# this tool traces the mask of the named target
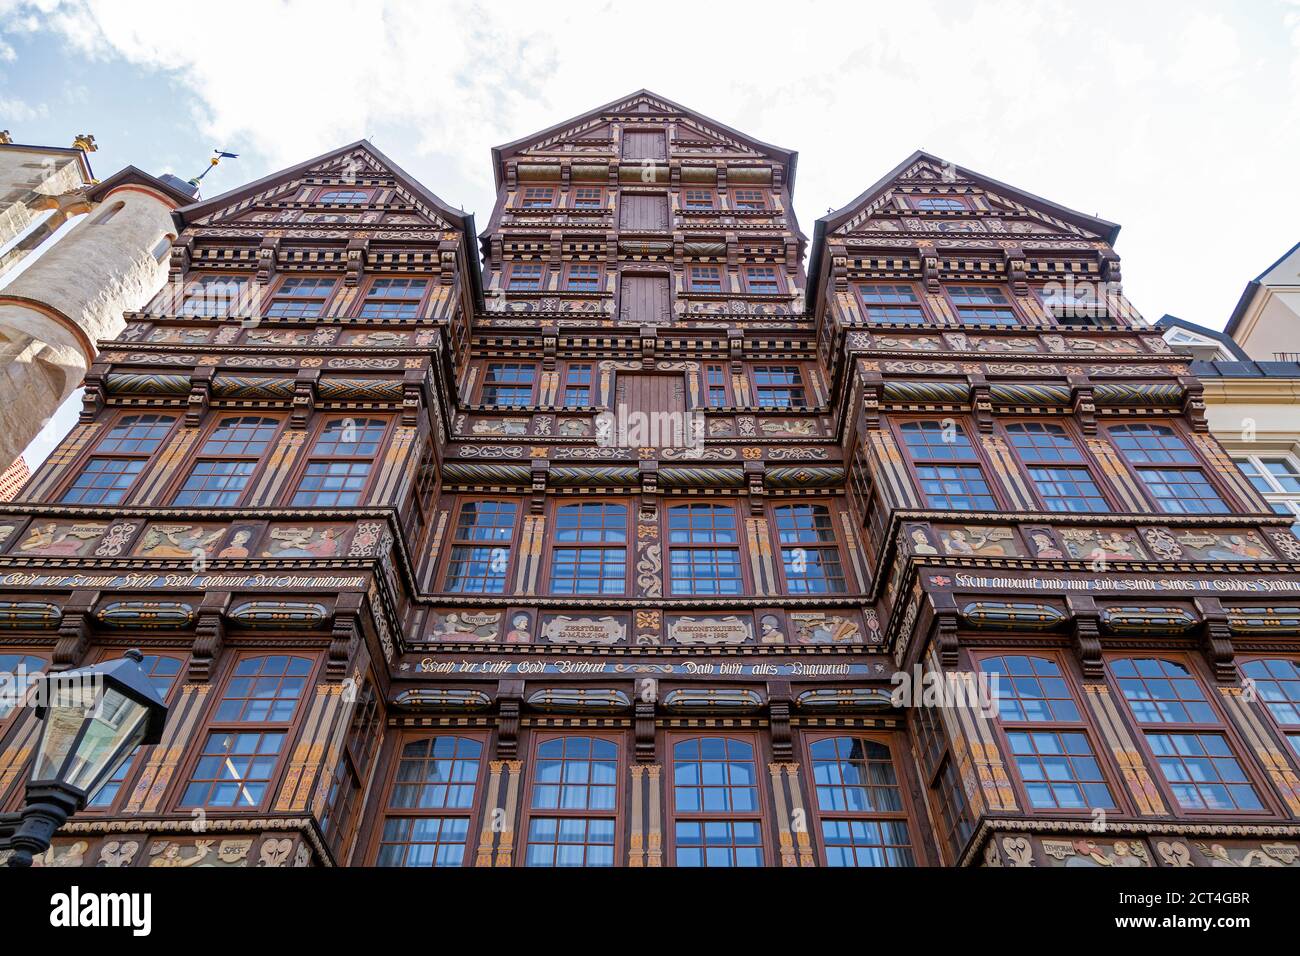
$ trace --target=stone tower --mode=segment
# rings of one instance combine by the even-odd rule
[[[115,337],[123,328],[123,313],[141,306],[166,279],[166,260],[175,231],[170,213],[193,197],[131,166],[101,183],[94,183],[82,149],[60,150],[5,144],[0,145],[0,188],[5,190],[0,220],[0,268],[16,266],[74,216],[85,216],[0,289],[0,462],[6,465],[18,456],[62,402],[78,386],[96,354],[96,341]]]

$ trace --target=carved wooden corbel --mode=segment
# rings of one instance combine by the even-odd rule
[[[334,615],[325,673],[328,682],[337,683],[345,679],[356,651],[359,646],[361,632],[358,615],[354,609],[336,610]]]
[[[1025,254],[1022,248],[1017,246],[1004,249],[1004,265],[1013,295],[1020,297],[1027,296],[1029,292]]]
[[[917,249],[921,257],[922,269],[922,275],[928,292],[937,295],[943,290],[940,282],[938,256],[932,250]]]
[[[1204,384],[1198,379],[1191,376],[1180,376],[1178,380],[1183,389],[1182,411],[1189,422],[1193,431],[1201,433],[1208,433],[1209,429],[1204,398]]]
[[[61,620],[51,660],[51,669],[55,671],[66,670],[80,665],[90,645],[91,636],[89,603],[74,609],[65,608]]]
[[[947,610],[935,613],[934,622],[934,643],[941,665],[945,667],[954,667],[958,665],[959,661],[958,616],[955,610]]]
[[[867,430],[878,431],[881,427],[881,409],[883,402],[883,380],[879,372],[871,371],[861,373],[862,381],[862,408],[864,416],[864,424]]]
[[[531,476],[531,484],[530,513],[537,515],[544,514],[546,499],[546,491],[549,477],[550,461],[546,459],[533,459],[530,464]]]
[[[187,399],[184,423],[186,427],[197,428],[202,424],[210,403],[213,379],[216,369],[211,366],[199,366],[191,374],[191,389]]]
[[[1088,379],[1078,376],[1070,375],[1067,380],[1071,388],[1072,411],[1083,433],[1088,436],[1095,436],[1097,432],[1097,412],[1093,385]]]
[[[647,515],[652,516],[657,513],[658,481],[658,460],[645,459],[638,462],[641,494],[640,503],[640,511],[643,516]]]
[[[106,400],[104,382],[104,377],[107,372],[108,366],[96,363],[88,371],[82,383],[84,388],[82,404],[78,419],[78,423],[85,424],[94,422],[104,407]]]
[[[1201,633],[1201,648],[1217,680],[1222,683],[1234,683],[1239,679],[1235,661],[1235,652],[1227,613],[1218,598],[1197,599],[1196,604],[1202,618]]]
[[[751,515],[757,515],[763,514],[765,498],[767,494],[765,486],[765,462],[760,461],[745,461],[743,467],[747,482]]]
[[[438,280],[440,285],[451,285],[455,282],[458,271],[458,243],[453,240],[445,240],[439,244],[438,251],[439,273]]]
[[[1072,645],[1082,673],[1086,679],[1100,679],[1104,675],[1100,634],[1100,619],[1094,610],[1092,613],[1076,613],[1073,619],[1074,628]]]
[[[186,683],[208,683],[211,679],[225,642],[225,629],[223,617],[220,613],[200,613],[197,622],[185,679]]]
[[[354,239],[349,240],[345,253],[345,272],[344,285],[350,287],[358,286],[365,272],[366,262],[369,245],[369,239]]]
[[[789,681],[774,681],[767,684],[768,706],[773,760],[778,763],[789,763],[794,761],[794,752],[790,720],[791,706],[791,691]]]
[[[257,251],[257,264],[256,281],[260,284],[268,284],[277,271],[280,237],[264,237]]]
[[[425,373],[423,369],[409,369],[404,373],[402,407],[401,411],[400,424],[406,427],[414,427],[418,424],[420,411],[423,406],[423,393],[425,378]]]
[[[635,702],[634,713],[635,758],[638,763],[653,763],[656,755],[655,740],[656,727],[655,723],[657,692],[657,681],[652,678],[642,678],[637,681],[638,695]]]
[[[519,680],[504,680],[498,682],[497,705],[498,703],[496,752],[496,759],[516,759],[518,752],[518,734],[524,687],[524,682]]]
[[[195,241],[193,235],[185,234],[173,240],[170,251],[169,262],[169,281],[180,281],[190,271]]]
[[[314,409],[316,386],[319,376],[319,369],[299,369],[296,377],[294,395],[292,400],[289,427],[295,429],[305,429]]]
[[[970,392],[970,400],[977,430],[982,433],[992,433],[994,429],[994,419],[991,392],[989,384],[982,374],[973,374],[969,376]]]
[[[543,357],[542,367],[544,371],[553,371],[557,368],[559,328],[555,325],[548,325],[541,328]]]
[[[641,360],[646,367],[653,367],[657,361],[657,329],[652,326],[642,326],[639,333],[640,342]]]

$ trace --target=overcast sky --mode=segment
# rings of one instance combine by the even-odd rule
[[[0,124],[20,143],[70,144],[74,133],[91,132],[101,147],[91,160],[101,179],[127,163],[188,178],[202,170],[214,146],[240,153],[207,177],[207,197],[364,136],[450,204],[476,213],[481,227],[493,205],[489,149],[644,87],[771,143],[800,151],[794,204],[806,233],[826,210],[843,205],[917,148],[1124,227],[1118,240],[1127,294],[1149,320],[1167,313],[1222,328],[1244,286],[1300,238],[1300,0],[1239,0],[1231,3],[1088,0],[797,2],[460,2],[272,0],[0,0]]]

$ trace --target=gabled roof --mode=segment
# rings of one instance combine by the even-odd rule
[[[129,165],[87,191],[88,198],[97,202],[114,190],[124,185],[132,184],[141,185],[161,193],[173,201],[178,206],[185,206],[192,203],[193,196],[134,166]]]
[[[917,150],[845,206],[827,214],[816,221],[808,274],[809,280],[807,288],[809,314],[815,309],[822,254],[826,235],[834,231],[893,186],[910,167],[923,160],[941,167],[951,165],[945,160],[924,150]],[[1120,230],[1120,225],[1069,208],[971,170],[954,164],[953,169],[963,178],[991,192],[1008,198],[1085,230],[1098,234],[1109,244],[1113,245]]]
[[[1255,294],[1269,274],[1277,268],[1300,248],[1300,242],[1298,242],[1247,284],[1225,327],[1225,333],[1230,336],[1234,335],[1243,317],[1253,300]]]
[[[639,101],[648,102],[667,109],[667,113],[660,111],[658,115],[680,114],[688,116],[704,126],[734,139],[754,150],[780,161],[786,168],[785,180],[792,195],[793,190],[798,153],[757,140],[720,122],[644,88],[507,144],[493,148],[492,152],[497,189],[503,184],[504,161],[535,144],[558,135],[569,129],[608,113],[628,112],[631,106]]]
[[[15,150],[49,154],[63,154],[77,159],[82,169],[83,178],[84,182],[92,182],[94,178],[88,154],[79,147],[61,147],[14,143],[0,143],[0,150]]]
[[[314,167],[335,158],[341,158],[358,149],[364,149],[382,166],[389,170],[402,185],[432,207],[458,230],[473,236],[473,216],[451,207],[402,169],[365,138],[346,145],[221,194],[212,198],[188,205],[172,213],[179,230],[204,216],[304,175]]]

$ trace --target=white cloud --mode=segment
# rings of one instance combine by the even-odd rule
[[[194,95],[196,126],[212,143],[243,153],[238,171],[249,179],[366,135],[439,195],[486,218],[493,200],[489,149],[644,86],[763,139],[801,152],[795,204],[806,232],[825,210],[845,203],[919,147],[1057,201],[1120,222],[1127,291],[1149,318],[1166,311],[1221,326],[1245,282],[1294,242],[1300,195],[1277,177],[1300,155],[1300,2],[1227,9],[1208,0],[1098,0],[1085,6],[1063,0],[882,3],[662,0],[632,17],[624,4],[451,0],[439,3],[283,0],[174,1],[166,6],[98,0],[0,0],[0,23],[50,32],[85,56],[165,72]],[[1200,266],[1210,232],[1232,237],[1213,252],[1213,269]]]
[[[0,121],[27,122],[44,118],[48,111],[44,104],[30,105],[21,99],[9,97],[0,96]]]

